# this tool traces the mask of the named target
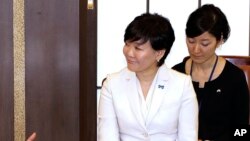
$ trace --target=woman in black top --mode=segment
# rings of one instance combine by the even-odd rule
[[[229,131],[232,126],[236,125],[247,125],[249,117],[249,92],[245,76],[243,71],[223,58],[216,55],[215,50],[228,39],[230,32],[230,28],[226,17],[220,9],[211,4],[207,4],[197,9],[190,15],[186,24],[186,42],[190,56],[191,57],[186,58],[180,63],[174,66],[173,69],[187,74],[191,76],[193,81],[193,85],[196,92],[199,105],[199,140],[229,141]]]

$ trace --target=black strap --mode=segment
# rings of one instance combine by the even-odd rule
[[[218,60],[218,56],[216,56],[216,61],[214,65],[211,73],[208,81],[211,81],[214,71],[217,65]]]

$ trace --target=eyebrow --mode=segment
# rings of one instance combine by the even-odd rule
[[[146,43],[148,41],[141,39],[134,42],[134,43],[138,45],[141,45]]]
[[[201,41],[211,41],[208,39],[201,39]]]

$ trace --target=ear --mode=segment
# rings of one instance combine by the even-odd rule
[[[166,50],[164,49],[160,50],[159,49],[156,53],[156,60],[159,61],[164,55]]]
[[[221,32],[221,38],[219,42],[219,43],[221,46],[224,42],[223,34]]]
[[[222,37],[217,43],[216,49],[217,48],[221,47],[224,43],[224,39]]]

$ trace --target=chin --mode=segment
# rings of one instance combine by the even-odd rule
[[[135,72],[136,72],[136,69],[135,69],[131,67],[127,67],[130,71]]]
[[[204,62],[204,59],[200,57],[191,57],[192,60],[196,63],[200,63]]]
[[[136,67],[127,65],[129,66],[126,67],[131,71],[134,72],[138,72],[140,70]]]

